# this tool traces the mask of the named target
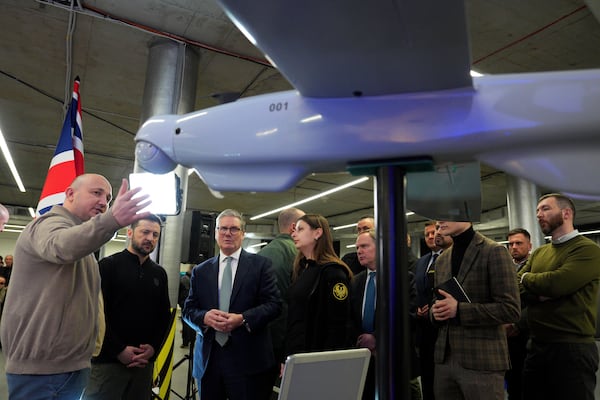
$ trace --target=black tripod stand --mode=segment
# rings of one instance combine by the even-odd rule
[[[184,398],[174,390],[171,388],[171,392],[179,398],[183,400],[195,400],[197,391],[195,380],[192,376],[193,366],[193,356],[195,340],[195,335],[193,335],[189,345],[189,350],[187,355],[186,355],[173,366],[173,371],[181,365],[187,362],[187,376],[186,393]],[[181,322],[184,324],[187,322],[183,321]]]

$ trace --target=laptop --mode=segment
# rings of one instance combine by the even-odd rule
[[[333,399],[354,400],[361,400],[371,354],[368,349],[357,349],[306,353],[302,353],[289,356],[286,360],[279,392],[278,400],[329,400]]]

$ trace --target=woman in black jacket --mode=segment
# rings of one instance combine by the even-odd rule
[[[297,221],[292,237],[299,252],[295,260],[289,294],[288,327],[286,338],[286,351],[288,355],[297,353],[343,349],[353,347],[350,338],[351,319],[349,290],[352,273],[348,266],[335,254],[332,237],[328,222],[323,216],[315,214],[306,214]]]

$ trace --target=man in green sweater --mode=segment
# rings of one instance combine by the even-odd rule
[[[541,247],[534,251],[525,266],[518,274],[522,299],[528,304],[528,320],[531,338],[523,372],[523,399],[564,399],[593,400],[598,364],[598,352],[594,339],[597,311],[597,297],[600,279],[600,247],[590,240],[582,236],[574,228],[575,207],[571,199],[561,194],[553,193],[540,197],[536,211],[537,218],[543,233],[551,236],[552,242]]]
[[[276,365],[273,371],[273,378],[274,384],[280,372],[280,363],[284,362],[285,356],[284,341],[287,327],[288,293],[292,272],[294,260],[297,252],[294,242],[291,237],[291,233],[294,231],[296,221],[305,214],[302,210],[295,208],[289,208],[282,211],[278,217],[278,226],[279,234],[267,245],[258,253],[262,256],[265,256],[271,260],[282,302],[282,312],[269,326],[274,353],[276,360]]]

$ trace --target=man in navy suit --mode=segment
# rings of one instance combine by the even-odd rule
[[[201,365],[205,371],[195,371],[194,376],[200,381],[198,386],[203,399],[220,400],[255,400],[269,399],[272,392],[272,381],[269,374],[275,363],[268,326],[281,312],[281,302],[270,260],[264,257],[246,252],[241,247],[244,235],[245,223],[240,213],[227,208],[218,216],[216,222],[216,235],[221,254],[196,266],[192,272],[190,292],[184,307],[184,318],[198,330],[200,338],[196,343],[197,348],[195,352],[195,367]]]
[[[417,260],[415,271],[417,302],[417,336],[416,341],[419,352],[421,372],[421,380],[423,396],[423,400],[433,400],[434,363],[433,358],[435,344],[437,337],[437,328],[433,325],[429,319],[429,306],[432,301],[433,285],[433,280],[435,269],[435,260],[443,251],[452,245],[452,240],[451,236],[442,236],[439,232],[435,221],[430,221],[425,224],[424,231],[425,242],[430,251]]]
[[[375,302],[376,294],[375,276],[377,265],[376,259],[377,253],[377,240],[374,229],[358,233],[356,244],[358,260],[363,267],[363,271],[352,278],[351,299],[353,333],[357,347],[367,348],[372,352],[372,356],[367,375],[363,392],[362,400],[372,400],[376,399],[375,390],[375,370],[376,340],[375,324],[376,306]],[[411,353],[407,358],[411,364],[411,400],[421,399],[421,392],[418,380],[418,360],[413,341],[411,339]],[[416,307],[416,295],[414,289],[414,274],[408,270],[410,285],[410,308],[409,312],[412,320]],[[411,332],[414,330],[411,321]],[[375,294],[375,298],[370,297]],[[370,295],[371,290],[374,294]],[[368,287],[372,285],[372,289]]]

